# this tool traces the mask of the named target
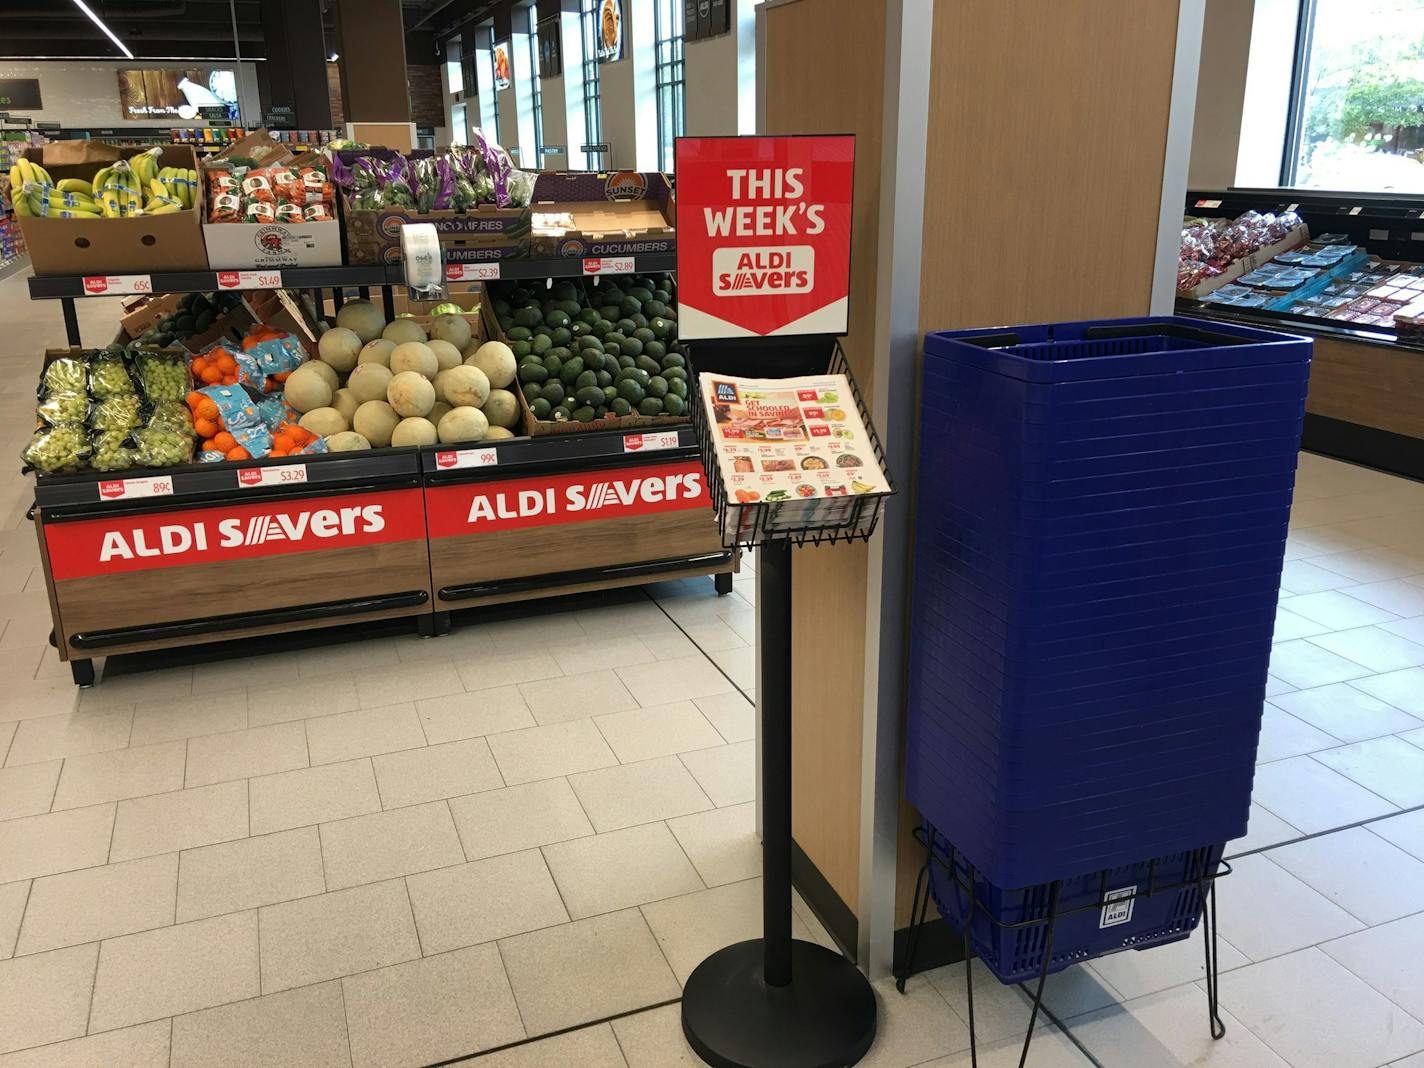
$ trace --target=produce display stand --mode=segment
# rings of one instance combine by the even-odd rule
[[[54,622],[53,642],[79,685],[93,683],[93,657],[374,620],[411,616],[425,634],[443,633],[459,608],[712,574],[719,594],[729,593],[737,555],[721,544],[691,424],[654,433],[611,430],[453,446],[399,449],[37,477],[34,515]],[[388,310],[405,272],[398,266],[380,266],[30,279],[31,298],[60,300],[70,344],[80,344],[75,300],[96,296],[283,288],[329,293],[338,308],[349,290],[382,290]],[[660,255],[605,261],[567,258],[448,268],[447,279],[574,277],[672,269],[674,256]]]

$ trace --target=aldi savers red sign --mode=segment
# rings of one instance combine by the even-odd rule
[[[676,139],[679,335],[681,339],[844,333],[847,327],[854,141],[853,135],[768,137],[685,137]]]
[[[427,488],[426,503],[430,537],[435,538],[485,533],[490,531],[622,518],[629,516],[711,507],[703,470],[697,461],[618,468],[572,474],[477,482]]]
[[[212,562],[424,539],[425,525],[420,489],[402,490],[226,505],[83,520],[48,522],[43,526],[52,574],[56,581],[99,574],[193,565]]]

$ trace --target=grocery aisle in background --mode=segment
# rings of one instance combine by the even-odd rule
[[[220,1062],[234,1048],[268,1064],[418,1064],[520,1042],[478,1064],[691,1065],[671,1003],[691,968],[718,945],[755,934],[760,918],[759,847],[754,836],[753,573],[749,564],[723,599],[706,578],[485,616],[433,641],[394,627],[376,637],[294,635],[280,651],[201,647],[171,667],[160,656],[116,662],[96,689],[78,692],[45,641],[50,626],[28,508],[30,481],[13,474],[0,485],[0,660],[7,680],[0,710],[0,1046],[0,1066],[55,1063],[62,1055],[105,1064]],[[1242,856],[1220,890],[1227,1039],[1207,1038],[1198,939],[1148,954],[1120,954],[1055,978],[1030,1065],[1385,1065],[1424,1052],[1424,493],[1424,486],[1308,455],[1302,458],[1250,834],[1229,851]],[[904,998],[880,981],[881,1035],[867,1065],[968,1065],[962,965],[913,978]],[[57,308],[29,303],[23,276],[0,282],[3,322],[0,455],[16,456],[29,435],[37,354],[62,334]],[[1028,999],[983,977],[975,989],[983,1064],[1014,1063]],[[118,301],[77,302],[87,343],[112,337]],[[824,932],[798,903],[797,934],[825,940]]]

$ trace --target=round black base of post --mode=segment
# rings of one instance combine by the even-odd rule
[[[792,983],[783,987],[767,986],[763,978],[764,950],[761,938],[725,947],[704,960],[687,979],[682,1000],[683,1033],[693,1050],[713,1068],[843,1068],[859,1061],[873,1044],[876,1028],[876,999],[869,982],[851,962],[818,944],[792,941]]]

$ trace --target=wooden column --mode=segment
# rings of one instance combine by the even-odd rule
[[[400,0],[337,0],[337,34],[344,120],[348,123],[408,122],[411,118],[406,73],[405,43]]]

